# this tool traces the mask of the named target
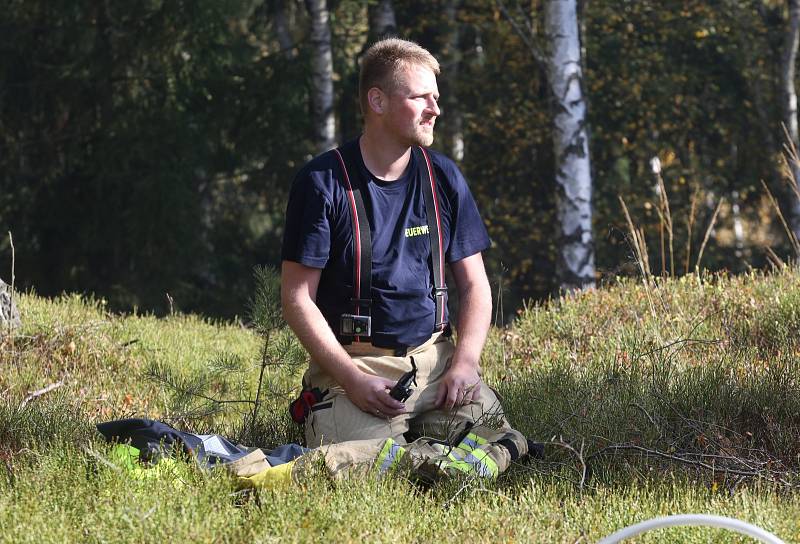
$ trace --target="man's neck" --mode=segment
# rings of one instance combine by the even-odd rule
[[[386,181],[393,181],[402,177],[409,163],[411,155],[411,148],[397,143],[394,139],[382,137],[380,131],[373,130],[366,127],[359,141],[360,149],[366,167],[375,176]]]

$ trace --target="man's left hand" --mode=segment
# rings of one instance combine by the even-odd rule
[[[455,406],[466,405],[478,398],[481,385],[481,380],[476,366],[465,363],[460,364],[455,363],[447,370],[440,383],[437,392],[435,406],[449,410]]]

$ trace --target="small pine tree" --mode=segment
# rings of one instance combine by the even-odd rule
[[[304,351],[283,320],[280,303],[280,274],[273,268],[259,266],[254,269],[255,292],[248,305],[250,325],[262,340],[257,359],[248,361],[237,355],[222,353],[207,361],[203,367],[185,376],[161,363],[154,363],[145,370],[145,376],[163,387],[170,395],[169,415],[166,419],[188,425],[208,427],[221,418],[235,421],[235,439],[248,444],[278,443],[294,441],[296,432],[288,417],[287,406],[296,388],[289,385],[304,357]],[[258,377],[254,387],[252,379],[255,373]]]

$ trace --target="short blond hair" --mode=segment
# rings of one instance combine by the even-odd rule
[[[377,87],[387,93],[392,93],[398,86],[398,73],[409,65],[416,65],[428,68],[437,76],[440,72],[440,67],[438,62],[429,51],[414,42],[396,38],[387,38],[374,43],[365,53],[362,58],[359,81],[359,98],[362,115],[366,115],[368,108],[368,100],[367,95],[370,88]]]

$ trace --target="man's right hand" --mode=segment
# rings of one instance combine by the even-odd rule
[[[390,389],[395,385],[394,381],[357,371],[352,378],[342,385],[350,401],[363,411],[377,417],[391,418],[406,412],[404,404],[389,396]]]

